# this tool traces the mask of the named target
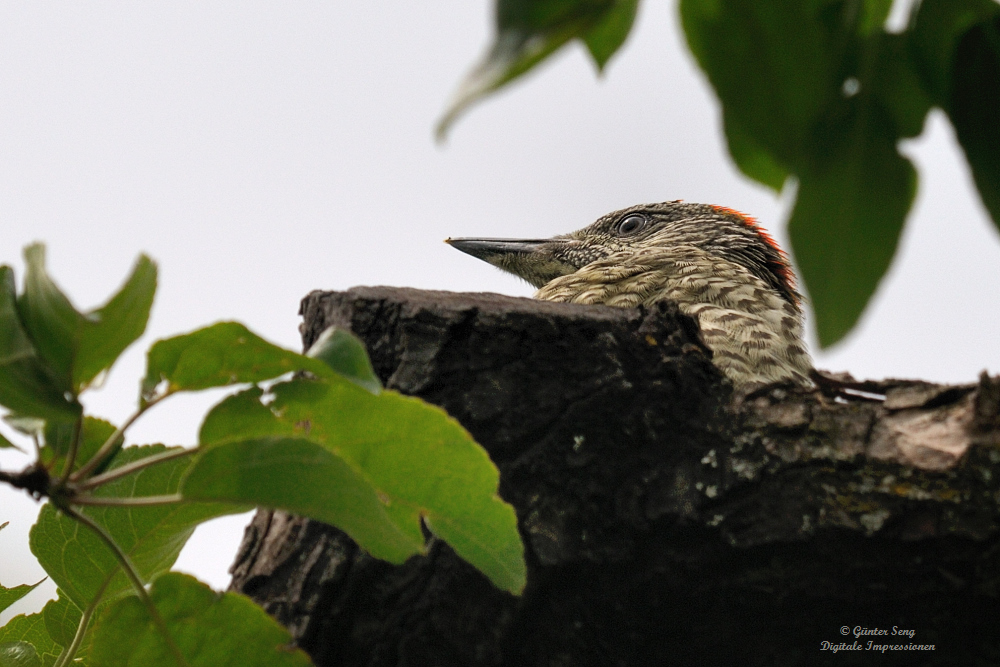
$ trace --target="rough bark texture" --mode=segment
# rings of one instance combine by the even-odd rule
[[[387,386],[442,406],[475,436],[501,470],[501,495],[517,509],[529,567],[528,588],[520,599],[499,591],[442,543],[398,568],[369,558],[335,528],[277,512],[260,511],[249,528],[233,571],[233,587],[252,596],[284,624],[319,665],[625,665],[1000,664],[1000,468],[1000,380],[982,377],[978,385],[944,386],[912,381],[867,382],[865,390],[886,395],[886,401],[844,400],[777,387],[736,402],[714,368],[693,322],[667,303],[647,311],[555,304],[488,294],[458,294],[387,288],[357,288],[346,292],[312,293],[302,302],[304,345],[330,325],[347,326],[366,341],[376,370]],[[867,641],[880,645],[934,645],[934,651],[893,651],[873,656]],[[861,651],[822,651],[822,642],[859,644]],[[854,628],[886,630],[889,635],[855,637]],[[894,626],[915,636],[891,635]]]

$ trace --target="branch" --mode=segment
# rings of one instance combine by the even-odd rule
[[[85,491],[93,489],[112,481],[116,480],[154,465],[193,454],[197,452],[196,448],[176,450],[145,458],[93,477],[75,486],[76,491]]]
[[[45,468],[36,463],[18,473],[11,473],[0,470],[0,482],[5,482],[16,488],[24,489],[36,499],[49,495],[50,479],[48,472]]]
[[[158,505],[173,504],[183,502],[184,498],[179,494],[173,494],[171,495],[151,496],[126,498],[110,497],[97,497],[86,495],[73,497],[70,501],[72,504],[88,506],[129,507],[154,506]]]

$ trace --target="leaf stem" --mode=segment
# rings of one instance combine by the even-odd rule
[[[67,481],[72,473],[79,447],[82,432],[83,420],[82,414],[75,422],[73,435],[63,471],[56,483],[56,487],[62,487]]]
[[[69,502],[76,505],[93,506],[124,507],[132,507],[162,505],[180,503],[185,499],[179,494],[166,495],[122,498],[118,497],[97,497],[86,495],[72,497]]]
[[[115,573],[111,572],[105,579],[96,593],[94,598],[83,612],[74,637],[69,646],[65,647],[59,656],[53,667],[63,667],[72,661],[82,642],[91,619],[96,610],[105,590],[107,586],[113,578]]]
[[[163,394],[144,404],[120,426],[109,437],[93,457],[77,471],[70,476],[69,480],[75,482],[85,478],[104,462],[107,457],[115,450],[118,440],[123,437],[126,431],[144,412],[172,394],[174,392],[168,391]]]
[[[78,491],[87,491],[154,465],[171,460],[196,453],[197,448],[189,448],[169,451],[162,454],[147,457],[119,467],[107,472],[90,478],[74,487]]]
[[[165,622],[153,603],[138,574],[127,555],[107,532],[104,528],[85,515],[69,507],[59,508],[69,516],[91,529],[111,550],[128,577],[131,581],[136,592],[141,601],[146,608],[154,624],[162,634],[169,650],[180,667],[190,667],[170,634]]]

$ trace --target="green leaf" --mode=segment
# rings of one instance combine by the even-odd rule
[[[802,148],[807,144],[814,126],[828,107],[840,98],[842,84],[850,72],[845,66],[848,50],[856,35],[837,12],[837,6],[815,0],[682,0],[680,5],[682,22],[689,46],[714,87],[722,103],[728,132],[742,142],[737,150],[730,149],[738,165],[756,164],[743,156],[751,137],[756,152],[769,153],[772,162],[793,167],[802,163]],[[773,186],[776,181],[770,170],[753,169],[746,174],[753,179],[765,175],[764,183]]]
[[[14,444],[1,433],[0,434],[0,449],[11,448],[21,450],[21,448]]]
[[[321,380],[297,379],[273,386],[270,394],[255,394],[268,404],[249,408],[250,395],[239,397],[250,416],[244,420],[232,403],[210,411],[201,429],[201,447],[215,447],[225,443],[277,436],[308,439],[346,462],[369,485],[388,508],[401,508],[395,522],[401,527],[410,521],[412,534],[417,530],[417,516],[423,516],[429,525],[437,527],[456,552],[490,577],[500,587],[516,593],[523,589],[526,573],[514,510],[497,496],[499,474],[486,452],[474,442],[470,435],[442,410],[417,399],[386,390],[376,396],[337,376]],[[261,407],[272,414],[272,422],[266,423]]]
[[[893,0],[863,0],[861,8],[862,15],[859,25],[859,29],[862,34],[873,34],[881,31],[890,12]]]
[[[141,393],[143,404],[154,399],[161,384],[167,382],[167,392],[199,390],[242,383],[255,383],[271,379],[292,371],[307,370],[321,376],[333,374],[326,364],[271,344],[251,332],[242,324],[235,322],[222,322],[190,333],[158,341],[150,349],[147,356],[147,372],[142,384]]]
[[[61,647],[53,641],[46,630],[42,614],[36,612],[35,614],[14,616],[7,624],[0,628],[0,646],[18,642],[25,642],[31,645],[46,665],[51,664],[61,651]]]
[[[952,91],[956,51],[959,41],[977,24],[988,22],[1000,13],[1000,4],[992,0],[923,0],[919,3],[912,30],[912,41],[915,57],[926,88],[932,93],[935,103],[943,108],[948,109]]]
[[[826,347],[838,341],[854,326],[892,260],[906,215],[912,202],[916,187],[916,173],[909,161],[899,155],[893,142],[879,124],[891,124],[891,120],[881,116],[876,108],[869,114],[859,114],[849,135],[833,146],[823,162],[814,169],[801,174],[797,200],[788,226],[795,257],[814,308],[820,346]]]
[[[47,504],[42,509],[29,537],[31,550],[59,588],[81,609],[89,604],[109,574],[115,574],[103,593],[107,599],[131,590],[131,585],[111,551],[92,531]],[[245,511],[247,507],[213,504],[178,503],[169,505],[130,507],[87,507],[79,510],[104,528],[130,558],[143,581],[148,581],[156,575],[169,569],[196,526],[210,518]],[[187,456],[163,462],[100,487],[93,492],[95,496],[124,498],[172,494],[177,493],[180,477],[191,463]],[[124,448],[111,461],[110,469],[172,450],[161,445]]]
[[[603,70],[610,58],[617,52],[627,39],[635,20],[638,7],[638,0],[616,0],[612,5],[590,30],[584,34],[583,40],[595,62],[599,70]]]
[[[925,0],[919,4],[912,32],[912,48],[926,88],[932,92],[935,103],[947,111],[970,166],[980,195],[996,224],[1000,227],[1000,128],[996,112],[1000,91],[1000,4],[991,0]]]
[[[217,593],[187,574],[169,573],[156,579],[150,592],[153,603],[163,619],[172,638],[191,667],[306,667],[312,663],[302,650],[291,648],[291,634],[249,599],[237,593]],[[134,596],[116,602],[101,619],[96,629],[92,654],[93,663],[102,667],[175,667],[176,663],[159,631],[141,602]]]
[[[45,246],[37,243],[24,248],[24,256],[26,264],[25,290],[16,303],[23,325],[40,357],[51,370],[60,390],[68,392],[72,390],[72,368],[78,342],[78,332],[84,316],[75,309],[69,300],[50,278],[45,268]]]
[[[925,88],[918,72],[918,65],[913,55],[912,35],[908,32],[903,34],[880,33],[867,42],[871,64],[862,76],[862,95],[868,94],[883,106],[893,120],[892,133],[898,137],[914,137],[921,134],[927,114],[932,105],[932,98]]]
[[[252,387],[226,398],[211,409],[204,419],[199,432],[199,442],[203,446],[226,442],[243,437],[265,437],[273,435],[283,436],[288,432],[283,424],[276,421],[269,407],[263,405],[264,390],[259,387]]]
[[[75,635],[82,616],[81,610],[60,591],[59,598],[51,600],[46,604],[41,613],[49,636],[59,645],[65,647],[71,643]]]
[[[142,335],[145,330],[157,285],[157,267],[146,255],[140,255],[130,276],[120,290],[103,306],[88,313],[81,323],[78,348],[73,366],[73,386],[79,389],[87,385],[102,372],[108,370],[127,347]]]
[[[306,353],[308,357],[318,359],[327,364],[332,370],[374,394],[378,394],[383,388],[374,371],[364,345],[357,337],[347,330],[337,327],[330,327],[323,331]]]
[[[79,313],[69,300],[50,278],[45,269],[45,247],[41,244],[34,244],[24,249],[27,268],[24,292],[17,302],[17,308],[25,330],[46,367],[51,369],[53,381],[61,392],[77,393],[110,367],[123,351],[142,334],[145,328],[156,287],[156,266],[147,256],[141,256],[125,285],[102,307],[84,314]]]
[[[1000,4],[993,4],[996,9],[992,18],[979,21],[962,35],[955,50],[952,72],[952,83],[947,110],[972,172],[973,177],[983,202],[1000,230]]]
[[[15,284],[13,270],[7,266],[0,266],[0,404],[21,415],[61,421],[76,421],[83,408],[74,398],[67,398],[60,382],[55,379],[38,357],[31,340],[22,326],[15,295]]]
[[[411,510],[407,521],[402,521],[369,483],[341,459],[322,447],[305,440],[292,438],[265,438],[229,443],[211,448],[201,454],[184,481],[182,492],[189,500],[244,503],[284,510],[303,515],[337,526],[352,536],[367,552],[397,564],[424,550],[424,539],[419,527],[419,515]]]
[[[43,579],[35,584],[29,585],[25,584],[16,586],[12,588],[6,588],[0,584],[0,612],[6,609],[29,593],[42,583]]]
[[[42,582],[40,581],[32,585],[20,585],[13,588],[6,588],[0,584],[0,612],[8,608],[14,603],[22,598]],[[0,525],[0,531],[7,526],[10,522],[5,522]]]
[[[463,81],[437,127],[437,138],[443,139],[452,123],[470,105],[529,71],[551,54],[574,38],[584,41],[600,69],[623,42],[632,24],[637,0],[497,0],[497,34],[494,42],[483,59]]]
[[[41,449],[39,459],[46,468],[61,470],[62,463],[68,453],[75,431],[75,424],[49,422],[44,426],[44,445]],[[74,470],[78,469],[93,456],[115,431],[116,427],[107,421],[88,416],[83,419],[80,437],[80,441],[74,466]],[[118,443],[120,447],[123,438],[119,438]]]
[[[20,641],[18,642],[10,642],[0,643],[0,667],[42,667],[42,661],[34,646],[29,643]]]
[[[914,58],[910,35],[890,35],[881,30],[891,5],[889,1],[831,2],[824,0],[681,0],[682,21],[690,47],[712,83],[722,104],[730,152],[743,173],[777,190],[788,173],[799,177],[798,197],[789,225],[795,257],[811,300],[822,347],[837,342],[854,326],[891,262],[917,183],[912,165],[895,150],[899,138],[920,134],[931,103]]]
[[[738,120],[733,119],[732,114],[724,114],[724,127],[728,143],[729,152],[739,169],[751,178],[769,187],[777,192],[781,191],[789,172],[777,160],[773,154],[756,141],[754,137],[740,126]]]

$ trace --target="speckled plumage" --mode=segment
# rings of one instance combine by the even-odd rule
[[[752,220],[726,208],[705,205],[668,202],[635,206],[605,215],[591,225],[573,233],[543,240],[451,239],[452,245],[519,276],[539,287],[535,298],[553,301],[631,307],[667,300],[675,301],[681,310],[698,321],[705,344],[713,353],[713,362],[740,390],[778,381],[810,386],[811,361],[802,339],[802,316],[790,266],[781,250]]]

